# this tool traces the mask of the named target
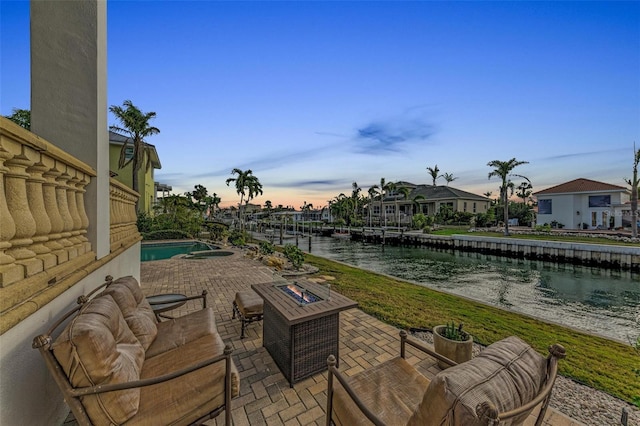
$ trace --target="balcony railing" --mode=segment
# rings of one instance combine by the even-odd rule
[[[111,255],[98,260],[86,233],[91,224],[85,208],[85,194],[87,186],[97,175],[93,168],[45,140],[0,116],[0,335],[75,284],[89,272],[108,261],[121,250],[141,240],[136,225],[135,205],[138,194],[114,180],[110,180],[110,243]]]

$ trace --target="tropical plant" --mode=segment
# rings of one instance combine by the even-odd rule
[[[251,169],[244,171],[238,168],[234,168],[231,172],[232,175],[237,175],[237,177],[227,178],[226,183],[227,187],[231,182],[235,182],[235,186],[237,194],[240,195],[239,211],[240,215],[241,228],[244,229],[244,211],[250,200],[259,194],[263,194],[262,185],[257,177],[253,173]]]
[[[447,323],[444,327],[439,330],[439,334],[444,337],[450,340],[459,341],[464,341],[468,340],[469,336],[466,332],[462,330],[463,328],[463,323],[460,323],[457,327],[453,321]]]
[[[259,245],[259,250],[262,255],[269,255],[274,253],[275,249],[273,244],[267,241],[261,241]]]
[[[384,224],[386,228],[387,222],[387,214],[386,209],[384,205],[384,199],[386,194],[391,191],[395,190],[395,184],[392,182],[387,182],[383,176],[380,181],[380,203],[381,209],[380,207],[381,212],[384,216]],[[379,224],[382,225],[382,223]]]
[[[403,199],[407,201],[409,200],[409,194],[411,193],[411,189],[407,187],[400,187],[397,191],[403,195]],[[398,227],[400,224],[400,215],[398,203],[398,198],[396,195],[396,205],[397,223]]]
[[[31,122],[31,112],[27,109],[23,109],[13,108],[11,115],[5,116],[7,118],[25,129],[30,130]]]
[[[439,176],[440,169],[438,167],[436,163],[435,167],[431,168],[432,167],[427,167],[426,169],[429,173],[429,174],[432,178],[433,186],[436,186],[436,181]]]
[[[513,191],[514,184],[509,180],[509,176],[515,176],[527,179],[523,176],[510,173],[512,170],[519,165],[528,164],[528,161],[519,161],[514,158],[507,161],[493,160],[486,164],[494,169],[487,175],[489,179],[494,176],[499,177],[502,181],[500,188],[500,196],[504,210],[503,214],[504,222],[504,235],[509,237],[508,218],[509,218],[508,211],[508,191],[510,187]]]
[[[633,170],[632,179],[624,179],[631,187],[631,199],[630,197],[632,237],[637,239],[638,235],[638,200],[640,189],[640,179],[638,176],[638,166],[640,163],[640,149],[636,150],[634,145],[634,155]]]
[[[453,174],[447,173],[445,173],[440,176],[443,177],[447,183],[447,186],[452,182],[458,178],[456,177],[454,177]]]
[[[286,244],[284,247],[284,254],[286,258],[290,261],[295,270],[299,270],[302,265],[304,261],[304,252],[295,245],[291,244]]]
[[[123,133],[129,137],[122,146],[118,163],[118,167],[121,169],[132,163],[132,189],[139,193],[138,173],[144,164],[147,170],[151,167],[150,154],[151,147],[145,143],[145,138],[152,135],[160,133],[159,129],[149,124],[150,120],[156,117],[156,113],[152,112],[144,113],[129,100],[125,100],[122,106],[112,105],[109,109],[114,115],[116,119],[120,122],[121,126],[111,125],[110,129],[116,132]],[[133,155],[127,159],[126,151],[129,144],[129,138],[133,143]]]
[[[357,215],[359,196],[361,189],[355,181],[352,184],[352,193],[351,197],[353,202],[353,215],[357,217]]]
[[[525,181],[521,182],[519,186],[518,184],[516,195],[524,201],[522,202],[526,204],[527,200],[531,195],[532,193],[531,189],[533,188],[529,179],[525,178]]]
[[[241,247],[246,245],[246,241],[245,234],[243,231],[239,230],[233,230],[230,234],[228,240],[232,245],[236,246]]]
[[[369,226],[372,226],[372,218],[373,202],[376,198],[380,194],[378,190],[378,185],[373,185],[368,189],[369,201],[368,211],[369,215]]]

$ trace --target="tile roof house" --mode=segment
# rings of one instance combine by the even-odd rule
[[[427,215],[436,215],[444,204],[449,207],[455,212],[486,213],[491,203],[489,198],[448,186],[438,186],[422,184],[417,185],[409,182],[401,181],[396,183],[396,189],[385,195],[383,202],[384,214],[380,214],[382,209],[379,203],[373,203],[373,223],[386,214],[388,222],[397,223],[402,226],[410,224],[413,214],[420,213]],[[399,189],[407,187],[410,191],[407,199]]]
[[[532,194],[537,197],[538,205],[537,225],[549,224],[554,221],[569,229],[605,229],[621,227],[630,224],[630,190],[622,186],[614,185],[583,178],[579,178]]]

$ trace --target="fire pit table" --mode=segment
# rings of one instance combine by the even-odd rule
[[[293,388],[294,383],[319,372],[326,370],[328,356],[333,353],[339,361],[339,312],[355,307],[357,303],[331,290],[329,286],[324,286],[308,281],[299,281],[253,284],[252,289],[264,299],[263,316],[263,344]]]

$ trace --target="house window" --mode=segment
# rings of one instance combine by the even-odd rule
[[[611,204],[611,196],[609,195],[597,195],[595,196],[589,196],[589,207],[609,207]]]
[[[476,213],[477,209],[476,202],[474,202],[473,205],[473,213]]]
[[[552,200],[550,199],[541,199],[539,200],[538,201],[538,213],[541,214],[552,214]]]
[[[467,202],[464,202],[463,205],[463,212],[466,212],[467,210]]]
[[[127,146],[125,149],[125,160],[128,161],[132,159],[133,158],[134,148],[133,146]]]

